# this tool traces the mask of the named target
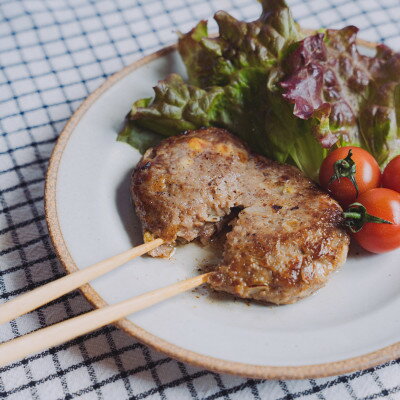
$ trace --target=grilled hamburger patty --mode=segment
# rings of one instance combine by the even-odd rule
[[[222,261],[210,278],[209,283],[214,289],[228,292],[241,297],[261,300],[279,304],[292,303],[311,294],[325,284],[330,274],[345,262],[350,239],[342,227],[342,209],[332,198],[320,190],[295,167],[281,164],[251,153],[243,143],[223,129],[207,128],[166,139],[157,146],[147,151],[135,169],[132,178],[132,195],[136,210],[141,221],[145,242],[159,237],[167,243],[150,252],[152,256],[169,257],[177,243],[189,242],[197,238],[206,243],[229,219],[232,209],[240,207],[241,211],[238,216],[229,222],[231,230],[226,236]]]

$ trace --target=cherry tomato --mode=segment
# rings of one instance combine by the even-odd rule
[[[400,156],[396,156],[398,157],[393,158],[388,164],[385,169],[382,176],[382,186],[386,188],[387,188],[400,192]]]
[[[379,166],[377,162],[372,155],[362,148],[351,146],[347,146],[334,150],[326,157],[321,166],[319,176],[320,185],[326,190],[345,208],[355,200],[357,196],[370,189],[375,188],[380,186],[381,174]],[[356,187],[358,187],[358,194]]]
[[[400,193],[394,191],[386,188],[376,188],[365,192],[357,198],[357,202],[350,206],[344,214],[347,225],[351,221],[359,232],[353,233],[354,238],[362,247],[371,252],[376,253],[381,253],[393,250],[400,247]],[[368,221],[372,216],[390,223],[370,222],[363,222],[362,219]],[[361,213],[361,221],[358,217],[352,220],[351,214],[357,214],[357,208]],[[363,211],[367,213],[363,216]],[[357,206],[359,204],[363,206]]]

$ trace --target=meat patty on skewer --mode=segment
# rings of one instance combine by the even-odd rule
[[[222,263],[211,276],[209,283],[214,289],[228,292],[244,298],[251,298],[281,304],[292,303],[311,294],[325,284],[330,274],[345,262],[350,239],[342,227],[341,208],[332,198],[320,190],[295,167],[281,164],[251,153],[241,141],[223,129],[207,128],[166,139],[156,147],[148,150],[135,169],[132,178],[132,195],[136,210],[141,221],[145,242],[159,236],[167,243],[149,253],[153,256],[168,257],[178,243],[189,242],[198,238],[204,243],[226,224],[233,209],[241,208],[239,215],[229,222],[232,229],[226,236]]]

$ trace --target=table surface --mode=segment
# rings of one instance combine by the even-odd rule
[[[43,203],[44,180],[48,161],[55,142],[64,125],[82,101],[110,75],[145,55],[175,41],[177,30],[188,31],[200,18],[210,18],[215,11],[223,9],[242,19],[250,20],[257,17],[260,8],[255,0],[113,0],[0,0],[0,302],[4,301],[64,275],[52,249],[45,222]],[[16,399],[160,399],[165,400],[188,399],[282,399],[336,399],[345,400],[400,399],[400,359],[371,369],[337,377],[297,381],[263,381],[218,374],[178,362],[148,348],[111,325],[90,334],[0,369],[0,398]],[[396,0],[288,0],[297,21],[305,28],[340,27],[352,24],[360,27],[360,37],[372,41],[383,42],[400,51],[400,2]],[[92,308],[79,292],[75,291],[31,313],[0,327],[0,341],[4,341],[88,311]]]

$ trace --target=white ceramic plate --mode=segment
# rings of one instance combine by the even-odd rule
[[[400,251],[382,255],[369,255],[352,251],[345,266],[333,276],[327,286],[314,295],[296,304],[277,307],[234,301],[230,296],[189,292],[131,316],[117,325],[140,340],[176,358],[214,370],[255,377],[272,378],[303,378],[337,374],[364,368],[400,356]],[[69,272],[82,268],[123,251],[141,242],[140,226],[131,206],[129,190],[129,180],[132,169],[140,158],[139,153],[127,144],[116,142],[116,135],[133,100],[152,95],[151,86],[171,72],[185,73],[174,47],[170,47],[144,59],[113,76],[99,89],[91,95],[72,118],[59,139],[51,160],[46,189],[46,210],[50,232],[57,252],[63,264]],[[179,248],[172,260],[145,258],[137,259],[83,288],[83,293],[97,307],[126,299],[130,297],[195,275],[199,265],[213,255],[193,243]]]

